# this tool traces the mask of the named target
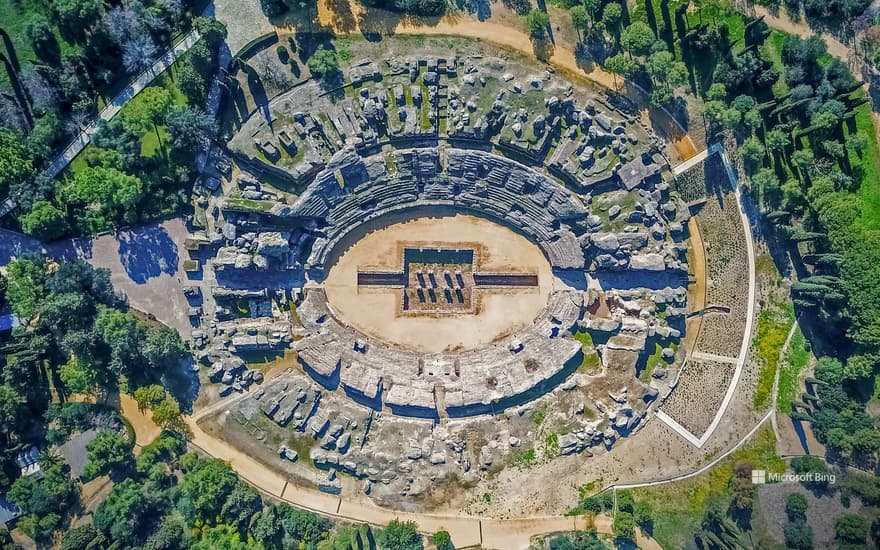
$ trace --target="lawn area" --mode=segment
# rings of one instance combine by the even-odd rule
[[[150,87],[164,87],[171,92],[173,99],[173,108],[177,108],[187,104],[187,98],[178,87],[175,81],[176,70],[175,63],[164,73],[158,77]],[[141,145],[141,155],[145,157],[151,157],[159,153],[159,140],[155,130],[147,131],[140,139]],[[96,147],[90,143],[70,164],[67,169],[58,178],[63,180],[66,175],[71,175],[87,167],[85,160],[87,157],[86,152]],[[138,95],[122,108],[116,116],[124,116],[124,113],[134,105],[138,104],[142,96]],[[165,125],[159,125],[158,130],[163,144],[167,144],[170,138]]]
[[[867,146],[860,157],[854,154],[850,154],[850,161],[853,167],[860,167],[863,172],[862,182],[857,194],[861,202],[861,214],[857,222],[862,230],[880,230],[880,149],[877,142],[876,133],[870,103],[858,107],[855,111],[855,122],[856,132],[865,135],[867,139]]]
[[[51,20],[52,14],[45,1],[34,0],[0,0],[0,27],[8,33],[19,63],[22,67],[37,59],[31,43],[26,34],[27,25],[34,14],[42,14]],[[56,31],[55,35],[61,56],[79,53],[80,47],[68,42]],[[3,69],[0,73],[0,88],[6,88],[10,83],[7,72]]]
[[[763,410],[771,404],[773,383],[778,365],[780,352],[794,319],[793,308],[791,304],[786,303],[780,308],[765,308],[759,313],[757,333],[753,343],[761,366],[758,383],[754,397],[754,406],[756,410]]]
[[[803,332],[798,328],[793,335],[781,366],[777,397],[778,410],[787,414],[791,412],[791,404],[796,400],[799,384],[799,375],[809,364],[811,353],[807,347],[807,343]]]
[[[173,99],[173,109],[187,105],[187,98],[178,87],[174,79],[177,70],[173,64],[167,72],[156,79],[150,87],[161,87],[165,88],[171,92]],[[150,131],[141,137],[141,155],[147,157],[154,156],[159,150],[160,146],[156,131]],[[117,116],[124,116],[125,111],[139,104],[140,100],[143,96],[139,95],[126,104]],[[167,144],[170,137],[165,125],[158,126],[158,132],[161,136],[162,144]]]
[[[786,468],[785,462],[775,454],[775,439],[771,430],[768,428],[756,433],[755,438],[710,471],[696,477],[655,487],[636,489],[630,491],[636,502],[648,502],[654,510],[653,516],[654,520],[653,536],[663,548],[684,548],[693,546],[693,534],[698,531],[706,511],[715,503],[720,503],[725,510],[732,496],[728,488],[734,475],[733,467],[735,463],[744,460],[751,462],[754,468],[764,469],[774,472],[783,473]]]

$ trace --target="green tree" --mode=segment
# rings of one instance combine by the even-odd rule
[[[849,455],[853,449],[853,438],[850,432],[846,429],[839,427],[835,427],[828,430],[826,434],[825,441],[828,446],[842,454]]]
[[[61,550],[86,550],[91,547],[88,545],[99,538],[99,534],[92,524],[88,524],[77,527],[74,527],[66,531],[62,539],[61,546]],[[97,547],[98,545],[93,546]]]
[[[422,550],[424,546],[422,538],[417,529],[417,525],[413,522],[402,522],[394,520],[378,533],[377,539],[380,546],[383,550]]]
[[[0,433],[7,436],[15,431],[17,424],[17,420],[20,407],[22,403],[22,398],[15,389],[7,385],[0,385]]]
[[[69,361],[60,367],[59,371],[59,375],[66,388],[70,393],[77,394],[96,395],[99,382],[99,374],[95,365],[91,362],[84,358],[72,357]]]
[[[707,101],[724,101],[727,96],[727,91],[723,83],[716,82],[712,83],[706,93],[706,97]]]
[[[90,461],[86,466],[83,474],[86,479],[93,479],[104,474],[119,472],[131,466],[133,458],[129,444],[119,433],[103,429],[86,447]]]
[[[145,338],[141,349],[144,356],[153,368],[161,372],[166,372],[179,366],[181,361],[186,357],[187,349],[178,332],[163,325],[151,327],[146,331]]]
[[[646,501],[639,501],[634,504],[633,514],[635,522],[642,530],[648,533],[652,533],[654,522],[653,517],[654,511],[650,503]]]
[[[847,136],[846,141],[846,146],[850,149],[861,155],[867,147],[868,143],[868,138],[864,134],[858,133]]]
[[[635,536],[635,521],[633,515],[627,512],[618,512],[613,519],[612,530],[616,538],[629,540],[633,540]]]
[[[142,530],[146,525],[143,519],[149,518],[155,509],[154,496],[143,490],[142,486],[132,479],[128,478],[115,485],[107,497],[98,507],[94,514],[93,521],[97,529],[122,545],[127,546],[135,546],[146,534]]]
[[[805,521],[805,514],[808,507],[808,503],[806,497],[800,493],[790,493],[786,499],[785,509],[790,521]]]
[[[785,545],[788,548],[794,550],[811,550],[813,547],[813,533],[811,527],[807,524],[803,522],[793,522],[785,525],[783,529]]]
[[[136,389],[132,396],[138,405],[139,410],[143,412],[147,410],[152,409],[161,403],[166,398],[166,391],[161,385],[153,384],[151,385],[143,386]]]
[[[68,229],[68,225],[64,213],[49,202],[45,201],[37,201],[32,205],[31,209],[20,218],[21,225],[24,232],[46,242],[54,240],[60,237],[66,233]]]
[[[722,126],[726,129],[733,129],[737,127],[740,123],[742,118],[742,113],[738,110],[734,108],[729,108],[724,110],[721,114],[721,122]]]
[[[822,144],[822,148],[827,155],[832,158],[839,160],[846,156],[846,150],[843,144],[838,141],[832,140],[825,140]]]
[[[767,132],[765,138],[765,143],[769,151],[780,151],[787,147],[790,143],[789,137],[785,132],[775,129]]]
[[[32,158],[22,137],[11,130],[0,126],[0,192],[6,193],[11,183],[31,178],[33,174]]]
[[[228,464],[218,459],[210,460],[197,460],[186,473],[180,486],[181,496],[191,505],[187,511],[191,521],[200,520],[212,520],[219,515],[226,498],[235,486],[237,482],[237,478],[230,468]]]
[[[240,531],[246,531],[254,515],[262,510],[263,503],[259,493],[252,487],[243,481],[239,480],[225,501],[221,510],[221,517],[224,522],[236,528]]]
[[[135,371],[142,360],[140,350],[141,343],[143,339],[143,330],[135,317],[131,314],[108,308],[102,308],[96,320],[95,327],[111,351],[111,368],[117,374],[124,374]]]
[[[97,209],[102,216],[92,221],[88,229],[95,231],[106,229],[119,213],[134,212],[133,207],[143,194],[143,186],[141,180],[135,176],[127,174],[115,168],[97,167],[91,167],[76,171],[70,182],[61,188],[61,198],[84,209],[86,215],[89,209]]]
[[[648,54],[656,38],[651,28],[645,23],[641,21],[635,21],[623,30],[621,37],[621,45],[623,49],[633,55],[639,56]]]
[[[806,170],[814,164],[815,160],[814,156],[811,150],[807,149],[798,149],[791,154],[791,162],[801,170]]]
[[[339,63],[338,56],[335,50],[327,49],[320,45],[318,48],[308,60],[307,64],[311,73],[321,78],[327,78],[336,75],[339,71]]]
[[[862,548],[866,542],[868,531],[868,523],[863,517],[853,514],[848,514],[839,518],[835,525],[835,538],[840,544],[857,548]]]
[[[188,106],[171,110],[166,117],[167,128],[172,140],[172,145],[175,151],[189,155],[198,151],[206,145],[213,132],[213,119],[202,111]]]
[[[583,39],[584,34],[589,29],[592,20],[586,8],[582,5],[576,5],[570,9],[570,13],[572,20],[573,27],[574,27],[578,34],[579,39]]]
[[[61,25],[71,34],[75,36],[81,37],[92,28],[98,24],[105,11],[104,3],[100,0],[56,0],[51,3]]]
[[[766,153],[764,147],[759,138],[752,136],[744,141],[741,147],[741,153],[744,160],[753,166],[760,164]]]
[[[284,503],[277,506],[277,510],[281,525],[285,533],[287,538],[297,541],[316,543],[326,537],[327,532],[331,526],[328,521],[325,520],[313,513],[305,510],[296,509]]]
[[[527,27],[529,30],[530,36],[534,39],[542,39],[545,35],[546,29],[550,24],[549,15],[544,11],[535,7],[525,17]]]
[[[610,2],[603,8],[601,21],[611,33],[617,33],[622,16],[622,9],[620,3],[616,2]]]
[[[15,314],[25,323],[32,319],[37,311],[37,307],[45,292],[45,281],[46,275],[44,261],[38,255],[25,255],[7,265],[7,291],[6,296]]]
[[[639,70],[640,68],[637,62],[631,58],[621,53],[618,53],[606,59],[604,68],[613,74],[619,75],[626,79],[632,78]]]
[[[760,112],[756,109],[752,109],[745,112],[743,116],[743,121],[747,127],[749,127],[753,132],[762,126],[763,122]]]
[[[454,543],[453,545],[452,539],[448,531],[439,531],[433,535],[432,539],[432,543],[435,545],[437,550],[455,550]]]
[[[162,140],[159,128],[165,121],[175,101],[170,91],[160,86],[150,86],[145,89],[123,109],[121,115],[123,124],[127,130],[136,135],[143,136],[151,127],[155,132],[161,148]]]
[[[181,413],[179,405],[171,396],[166,396],[153,410],[153,421],[158,425],[166,429],[173,429],[178,427],[181,419]]]
[[[239,532],[232,526],[222,524],[215,527],[206,529],[190,548],[192,550],[213,550],[221,548],[225,550],[248,550],[252,548],[246,542],[242,541]]]

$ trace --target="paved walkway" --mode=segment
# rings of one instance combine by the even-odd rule
[[[135,97],[195,44],[200,38],[199,32],[195,28],[178,43],[161,57],[150,67],[139,75],[102,110],[96,118],[89,123],[55,159],[47,168],[46,173],[53,178],[63,171],[72,161],[89,143],[91,138],[98,130],[101,121],[109,121],[119,112],[126,103]]]

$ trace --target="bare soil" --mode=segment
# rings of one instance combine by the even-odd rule
[[[480,348],[529,325],[546,305],[554,280],[550,266],[540,249],[523,237],[509,229],[481,218],[459,214],[452,216],[421,218],[395,224],[369,233],[346,251],[331,270],[323,285],[331,307],[340,320],[384,342],[426,353],[435,353],[453,349],[459,351]],[[402,269],[399,243],[410,243],[422,242],[431,247],[466,248],[468,243],[479,243],[483,252],[478,269],[483,272],[538,273],[538,287],[501,292],[480,291],[480,305],[474,313],[435,315],[399,314],[399,290],[366,290],[357,286],[358,269],[398,271]]]

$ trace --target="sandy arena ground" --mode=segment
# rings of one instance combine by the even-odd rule
[[[323,284],[331,307],[339,320],[385,342],[424,353],[436,353],[448,350],[462,351],[485,346],[530,324],[547,304],[554,278],[549,264],[539,248],[524,237],[507,228],[478,217],[458,214],[453,216],[424,217],[391,225],[368,234],[346,251],[332,269]],[[398,271],[402,269],[399,243],[423,242],[451,248],[467,248],[469,243],[479,243],[482,249],[479,267],[480,272],[538,273],[538,288],[496,290],[482,290],[476,313],[444,314],[432,316],[399,315],[397,291],[387,289],[358,289],[355,278],[358,270],[381,270]]]

